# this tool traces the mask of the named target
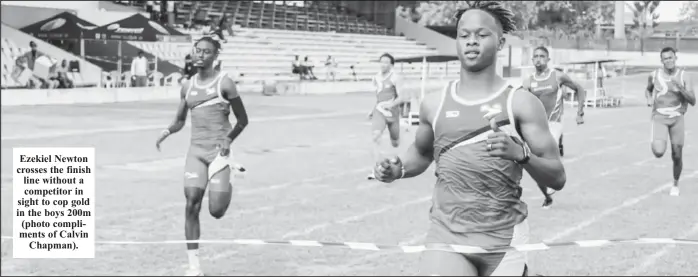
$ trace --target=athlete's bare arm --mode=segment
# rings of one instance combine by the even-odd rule
[[[575,91],[578,98],[578,115],[583,114],[584,105],[586,98],[586,92],[584,88],[576,82],[571,79],[568,75],[562,72],[557,72],[560,74],[556,74],[559,83],[563,86],[565,86]]]
[[[230,103],[233,113],[236,118],[236,124],[227,137],[231,142],[235,140],[245,128],[248,124],[248,116],[241,98],[238,93],[235,83],[228,76],[224,76],[221,82],[221,92],[224,98]]]
[[[402,104],[410,101],[410,96],[408,93],[404,93],[402,85],[402,79],[398,76],[393,78],[393,83],[394,85],[397,93],[397,97],[393,101],[393,102],[386,108],[391,109]],[[397,73],[392,73],[395,74]]]
[[[188,106],[186,100],[186,95],[188,91],[190,84],[190,80],[186,80],[182,83],[182,87],[180,91],[180,103],[177,109],[174,121],[168,128],[171,135],[181,130],[185,125],[188,112]]]
[[[654,89],[653,75],[651,73],[648,77],[648,83],[645,91],[645,95],[646,99],[648,102],[647,104],[649,105],[651,104],[650,100],[652,95],[651,95]]]
[[[696,102],[696,95],[695,95],[693,82],[690,77],[684,79],[684,84],[678,84],[678,87],[681,94],[687,102],[693,106],[695,106]]]
[[[440,93],[434,93],[425,97],[420,106],[419,119],[419,123],[415,137],[415,141],[400,158],[405,169],[405,178],[417,176],[424,172],[431,164],[434,158],[434,133],[431,120],[433,118],[440,100]]]
[[[530,161],[523,167],[537,183],[558,190],[562,189],[566,181],[566,174],[559,155],[559,150],[556,142],[550,134],[546,113],[544,108],[539,99],[530,93],[522,93],[526,90],[521,90],[516,92],[513,101],[513,112],[520,128],[520,132],[531,151]]]

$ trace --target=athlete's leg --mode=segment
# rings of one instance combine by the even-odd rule
[[[674,124],[670,126],[669,131],[672,153],[672,154],[674,185],[671,192],[672,195],[679,195],[679,179],[683,169],[682,150],[684,144],[685,136],[685,131],[684,116],[676,117]]]
[[[395,120],[387,123],[387,127],[388,129],[391,142],[393,148],[398,148],[400,144],[400,121],[401,120],[397,119]]]
[[[382,137],[383,133],[386,128],[386,123],[385,116],[374,108],[372,118],[372,151],[374,162],[378,162],[381,158],[381,145],[380,141]],[[368,179],[375,179],[375,175],[374,177],[372,172],[368,175]]]
[[[419,276],[479,276],[477,268],[462,255],[463,254],[441,251],[424,251],[420,257],[419,272]]]
[[[661,158],[665,154],[667,145],[667,138],[669,134],[669,129],[667,119],[663,116],[658,115],[654,115],[652,119],[651,148],[653,153],[657,158]]]
[[[185,238],[188,240],[198,240],[200,237],[200,224],[199,215],[204,194],[208,180],[207,165],[190,149],[185,162],[184,191],[186,200],[185,213]],[[198,255],[199,243],[187,243],[189,263],[189,268],[188,275],[201,275],[200,265]]]
[[[233,187],[231,181],[231,167],[226,166],[212,176],[209,182],[209,212],[214,218],[219,219],[224,216],[230,204],[232,195]]]
[[[563,127],[561,122],[553,121],[549,123],[549,127],[551,134],[556,142],[558,142],[559,149],[561,157],[563,154],[562,137],[562,133]],[[538,184],[538,186],[545,198],[542,207],[546,209],[550,207],[553,203],[553,200],[551,196],[555,191],[549,188],[544,184]]]

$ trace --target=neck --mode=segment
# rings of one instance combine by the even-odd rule
[[[201,78],[202,79],[206,79],[213,76],[216,73],[212,67],[207,67],[203,68],[198,69],[198,73]]]
[[[547,67],[540,69],[541,70],[536,69],[536,74],[538,75],[542,75],[548,71],[548,68]]]
[[[670,75],[674,74],[676,72],[676,68],[668,69],[669,68],[664,68],[665,73],[666,73]]]
[[[386,75],[390,73],[391,71],[391,69],[389,69],[385,71],[381,71],[382,76],[383,75]]]
[[[493,92],[494,90],[493,88],[501,84],[502,78],[496,74],[496,67],[494,63],[492,65],[482,70],[477,72],[471,72],[461,68],[460,77],[460,83],[458,87],[458,94],[468,94],[468,92],[475,92],[482,91]],[[465,86],[461,84],[466,84]]]

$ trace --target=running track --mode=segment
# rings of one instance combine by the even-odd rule
[[[367,94],[338,96],[270,97],[251,95],[243,96],[253,121],[234,147],[237,158],[250,170],[244,179],[237,179],[234,200],[226,217],[217,221],[207,214],[207,204],[202,210],[202,239],[260,238],[374,242],[386,244],[420,244],[427,229],[427,215],[434,178],[432,168],[422,176],[387,185],[364,180],[370,165],[369,125],[364,116],[373,99]],[[611,109],[587,109],[586,125],[576,126],[569,109],[565,121],[567,188],[556,195],[553,209],[540,209],[542,198],[530,178],[524,178],[524,198],[529,205],[532,242],[591,239],[647,237],[678,237],[698,239],[698,215],[695,204],[698,194],[698,117],[693,107],[687,116],[688,131],[682,195],[678,198],[668,196],[667,186],[672,180],[669,153],[660,160],[654,159],[649,150],[648,108],[636,106]],[[189,137],[189,128],[167,139],[161,153],[155,150],[154,141],[160,130],[172,121],[176,102],[160,102],[2,109],[2,235],[12,235],[11,148],[23,146],[94,146],[97,152],[97,240],[183,240],[184,200],[182,190],[183,159]],[[202,268],[212,275],[414,275],[419,254],[380,253],[321,248],[297,248],[268,246],[202,245]],[[528,254],[532,273],[550,275],[688,275],[697,271],[698,249],[688,246],[633,245],[599,248],[563,248]],[[183,245],[99,245],[95,260],[13,260],[11,241],[2,244],[2,275],[89,275],[183,275],[186,258]],[[412,133],[403,134],[403,148],[414,139]]]

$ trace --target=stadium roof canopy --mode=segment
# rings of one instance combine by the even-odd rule
[[[47,19],[39,21],[23,28],[21,28],[21,31],[41,39],[78,39],[82,38],[83,33],[88,31],[97,27],[96,25],[82,19],[70,12],[63,12]]]
[[[140,41],[173,41],[177,38],[186,38],[185,42],[189,40],[189,36],[182,33],[173,28],[166,25],[162,25],[147,18],[139,13],[137,13],[132,16],[101,26],[92,30],[85,34],[85,38],[101,40],[117,40]]]
[[[601,63],[623,62],[627,61],[626,60],[618,59],[590,59],[588,60],[583,60],[567,62],[560,63],[560,65],[573,65],[584,64],[582,65]]]

